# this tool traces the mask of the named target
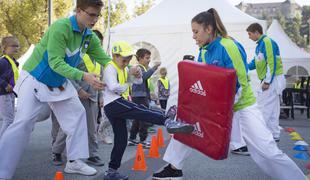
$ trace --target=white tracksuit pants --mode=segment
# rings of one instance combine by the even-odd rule
[[[18,94],[17,111],[14,121],[4,133],[0,141],[0,178],[8,179],[12,178],[19,161],[29,141],[30,135],[33,130],[36,119],[36,117],[47,103],[55,114],[61,127],[68,136],[67,139],[67,152],[68,160],[74,160],[82,158],[88,158],[89,154],[88,147],[86,116],[85,110],[79,99],[76,91],[72,84],[68,81],[64,84],[65,90],[61,92],[58,88],[51,91],[47,88],[47,86],[39,82],[32,76],[28,72],[22,71],[21,75],[14,89],[14,91]]]
[[[256,104],[234,113],[233,122],[235,119],[239,119],[240,127],[243,133],[242,134],[252,158],[261,169],[273,179],[278,180],[306,180],[306,177],[296,164],[285,154],[279,149],[270,132],[267,128],[264,120],[261,113],[258,109]],[[174,139],[171,139],[163,159],[177,168],[182,169],[184,165],[186,159],[190,154],[192,150],[190,147]],[[234,123],[232,128],[235,128]]]
[[[259,108],[263,115],[264,119],[266,122],[268,128],[271,132],[274,138],[279,138],[280,136],[279,118],[280,114],[280,97],[284,88],[285,88],[285,82],[284,75],[277,75],[279,76],[275,76],[273,81],[270,85],[268,90],[263,91],[259,91],[257,97],[257,103]]]
[[[275,76],[273,81],[268,90],[264,91],[260,90],[258,93],[257,98],[257,102],[259,110],[262,112],[264,120],[265,120],[267,127],[271,132],[274,138],[279,138],[280,136],[279,118],[280,112],[280,100],[282,92],[285,87],[285,80],[284,75],[277,75],[279,76]],[[235,119],[233,122],[234,129],[232,129],[231,136],[230,148],[233,150],[237,149],[241,147],[246,146],[246,144],[243,138],[242,137],[242,130],[240,127],[239,119]]]

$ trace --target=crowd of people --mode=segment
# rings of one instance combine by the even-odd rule
[[[108,168],[104,175],[103,180],[124,180],[129,178],[118,171],[127,145],[134,146],[141,143],[144,148],[150,148],[150,144],[147,140],[149,130],[154,124],[164,126],[171,135],[176,133],[191,134],[194,130],[194,126],[176,118],[177,106],[167,107],[171,87],[167,74],[167,69],[156,61],[150,68],[151,51],[144,48],[139,49],[135,52],[132,46],[124,41],[118,41],[113,44],[111,57],[106,54],[102,47],[103,37],[99,31],[92,29],[98,20],[104,3],[100,0],[77,0],[75,15],[58,20],[49,27],[22,68],[22,72],[18,72],[18,63],[15,59],[20,46],[17,38],[13,36],[4,37],[1,42],[2,54],[0,61],[0,115],[3,121],[0,131],[0,180],[8,180],[12,179],[17,166],[28,143],[35,124],[40,114],[46,107],[50,108],[52,124],[52,161],[55,166],[64,164],[62,154],[66,154],[67,160],[64,172],[69,173],[76,173],[89,176],[97,174],[97,170],[89,165],[100,166],[104,165],[98,150],[98,135],[102,135],[105,142],[113,145]],[[193,37],[200,51],[197,62],[237,70],[237,80],[231,138],[230,145],[232,153],[250,155],[259,168],[273,179],[290,180],[288,179],[305,180],[306,177],[296,164],[276,146],[280,136],[279,122],[280,106],[280,96],[285,86],[282,63],[279,47],[275,41],[263,34],[262,26],[257,23],[253,23],[244,31],[248,33],[249,38],[257,43],[254,59],[247,64],[247,56],[242,44],[229,35],[216,10],[212,8],[196,15],[191,22]],[[172,138],[163,158],[168,164],[162,171],[153,174],[153,179],[177,179],[183,177],[183,168],[192,148]],[[249,83],[248,71],[255,69],[261,82],[261,88],[256,99]],[[160,77],[155,80],[157,85],[156,96],[156,102],[160,108],[155,110],[150,108],[150,103],[154,98],[154,93],[151,89],[152,78],[158,72]],[[138,61],[138,65],[131,65],[130,61],[135,56]],[[131,125],[128,138],[128,124]],[[17,104],[15,113],[15,101],[17,97]]]

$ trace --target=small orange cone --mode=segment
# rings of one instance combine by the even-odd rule
[[[63,173],[61,171],[57,171],[55,175],[55,180],[63,180]]]
[[[159,158],[160,156],[158,148],[157,140],[156,136],[153,135],[152,138],[151,142],[151,146],[149,150],[149,154],[148,157],[153,158]]]
[[[139,171],[146,171],[147,169],[146,163],[145,160],[144,153],[143,149],[142,144],[139,143],[137,148],[136,157],[134,162],[134,166],[133,166],[132,170]]]
[[[158,147],[165,147],[164,141],[163,132],[161,128],[159,128],[157,132],[157,135]]]
[[[295,129],[293,128],[286,128],[285,131],[289,133],[295,132]]]

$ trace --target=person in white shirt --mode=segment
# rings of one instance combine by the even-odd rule
[[[109,163],[109,167],[104,176],[104,180],[121,180],[128,179],[128,176],[123,175],[118,172],[117,171],[121,164],[122,157],[126,148],[128,135],[126,124],[126,119],[140,119],[154,124],[165,125],[169,133],[191,133],[194,129],[193,125],[179,122],[173,120],[175,116],[175,105],[165,116],[164,112],[151,110],[144,106],[133,103],[128,101],[129,91],[129,83],[133,83],[137,84],[142,83],[142,77],[141,72],[138,67],[132,67],[128,70],[128,65],[133,55],[133,48],[127,42],[119,41],[120,42],[115,42],[112,48],[112,52],[113,60],[109,62],[104,71],[104,80],[107,86],[106,87],[103,94],[104,100],[104,109],[107,116],[112,125],[114,136],[114,145],[111,154],[111,158]]]

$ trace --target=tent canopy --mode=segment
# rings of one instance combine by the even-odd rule
[[[281,26],[277,20],[273,20],[272,24],[270,26],[267,31],[267,35],[277,42],[278,45],[280,49],[280,53],[282,58],[285,59],[308,59],[310,64],[310,54],[306,52],[300,48],[293,42],[292,41],[284,31]]]
[[[248,38],[246,29],[252,22],[260,23],[265,29],[266,25],[265,21],[259,20],[246,14],[235,7],[231,3],[226,0],[164,0],[160,3],[151,9],[146,13],[132,20],[111,29],[111,42],[122,40],[126,41],[135,46],[141,44],[147,44],[160,54],[155,56],[161,58],[152,60],[161,60],[162,66],[167,67],[168,75],[172,89],[168,104],[176,103],[178,87],[178,80],[177,63],[181,60],[184,55],[193,55],[197,57],[198,51],[199,49],[192,38],[191,21],[194,16],[201,12],[206,11],[211,8],[216,9],[228,32],[228,34],[241,43],[246,49],[249,59],[254,56],[254,52],[256,44]],[[152,58],[155,53],[152,52]]]
[[[154,7],[146,13],[126,23],[119,25],[114,29],[151,26],[166,26],[186,24],[190,24],[191,20],[194,16],[200,12],[206,11],[210,8],[215,8],[220,15],[224,23],[238,23],[257,22],[257,19],[246,14],[241,11],[225,0],[163,0],[161,3]]]

